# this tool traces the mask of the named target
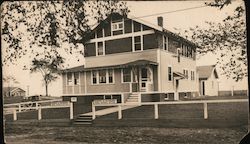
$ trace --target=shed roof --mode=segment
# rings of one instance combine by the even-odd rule
[[[199,66],[197,67],[197,71],[199,74],[199,78],[202,79],[206,79],[210,77],[213,72],[215,76],[215,78],[218,78],[218,76],[217,72],[215,68],[215,65],[208,65],[206,66]]]

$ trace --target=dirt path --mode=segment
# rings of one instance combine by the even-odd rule
[[[247,128],[234,128],[212,129],[201,128],[197,129],[187,128],[161,128],[139,127],[31,127],[16,126],[12,127],[7,127],[6,132],[6,140],[8,144],[43,144],[47,143],[52,144],[62,144],[97,143],[127,143],[131,144],[136,143],[162,143],[181,144],[185,143],[196,144],[200,143],[205,144],[216,144],[227,143],[234,144],[238,143],[241,139],[247,132]]]

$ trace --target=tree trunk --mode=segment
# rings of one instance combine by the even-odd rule
[[[48,83],[46,81],[45,83],[46,95],[47,97],[48,95]]]

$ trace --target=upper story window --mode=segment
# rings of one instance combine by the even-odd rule
[[[97,45],[97,56],[102,55],[104,55],[104,43],[102,42],[98,42]]]
[[[183,72],[186,78],[187,80],[188,78],[188,70],[184,69]]]
[[[164,50],[168,50],[168,37],[164,36],[163,37],[163,48]]]
[[[191,71],[191,80],[195,80],[195,72],[193,71]]]
[[[126,69],[122,69],[122,76],[123,82],[131,82],[131,69],[129,68],[124,68]]]
[[[134,39],[134,51],[141,51],[142,49],[142,42],[141,44],[142,40],[141,42],[141,36],[135,36]]]
[[[72,73],[67,73],[67,85],[73,85],[72,77]]]
[[[168,81],[172,81],[172,67],[170,65],[168,68]]]
[[[181,51],[180,48],[177,48],[177,57],[179,63],[180,61],[180,55]]]
[[[74,85],[80,85],[80,73],[79,72],[75,72],[74,75]]]

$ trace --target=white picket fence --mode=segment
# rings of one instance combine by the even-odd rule
[[[73,119],[73,103],[68,101],[62,101],[62,99],[56,99],[52,100],[39,101],[29,102],[25,102],[9,104],[5,104],[4,107],[4,115],[13,114],[13,119],[14,121],[17,120],[17,113],[20,113],[32,110],[37,110],[38,114],[38,120],[41,120],[42,118],[42,109],[48,109],[61,108],[65,108],[69,107],[70,109],[70,119]]]
[[[181,101],[172,101],[154,102],[144,102],[138,103],[138,106],[149,105],[153,105],[154,107],[154,118],[157,119],[159,118],[159,105],[171,105],[188,104],[203,104],[203,111],[204,119],[208,119],[208,103],[233,103],[244,102],[248,102],[248,99],[228,99],[224,100],[199,100]],[[132,104],[121,103],[113,104],[102,104],[98,103],[100,104],[92,104],[92,118],[94,119],[96,118],[95,111],[96,108],[94,107],[103,106],[117,106],[118,115],[118,119],[122,119],[122,107],[124,106],[128,106]]]

